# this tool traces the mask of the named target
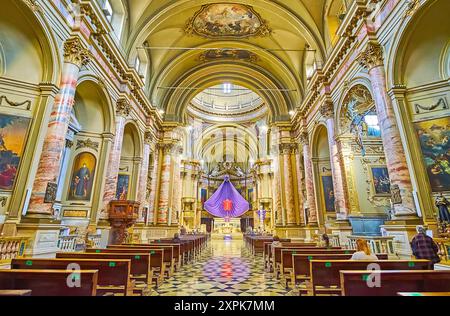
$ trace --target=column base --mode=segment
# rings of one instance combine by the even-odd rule
[[[62,228],[61,222],[49,218],[44,216],[29,216],[22,218],[21,223],[17,224],[17,235],[22,236],[30,238],[29,239],[25,253],[26,256],[40,258],[54,258],[58,250],[58,242],[61,226]]]
[[[415,217],[410,219],[402,218],[404,219],[397,219],[386,221],[385,225],[380,226],[385,232],[387,236],[394,236],[394,250],[397,256],[401,259],[410,259],[412,256],[412,251],[410,246],[410,242],[412,238],[416,235],[416,226],[423,223],[420,218]]]

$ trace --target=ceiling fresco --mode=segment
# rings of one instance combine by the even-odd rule
[[[258,13],[256,13],[252,7],[239,4],[220,3],[203,6],[187,23],[185,31],[189,35],[196,34],[204,37],[213,38],[220,38],[224,37],[237,38],[243,38],[253,36],[267,36],[271,34],[271,30],[268,26],[266,21],[261,18]]]

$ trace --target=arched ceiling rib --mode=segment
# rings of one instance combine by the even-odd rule
[[[129,18],[129,31],[126,50],[131,62],[136,57],[136,47],[142,47],[145,43],[153,47],[192,47],[202,48],[194,51],[176,50],[150,50],[148,55],[151,60],[149,72],[150,81],[148,94],[155,105],[164,109],[169,115],[176,115],[177,110],[170,112],[174,99],[168,96],[174,93],[162,93],[158,87],[174,86],[181,83],[193,83],[196,76],[192,69],[207,68],[212,64],[221,62],[225,65],[233,64],[243,72],[259,78],[254,81],[270,82],[269,86],[282,89],[288,89],[299,93],[283,93],[282,109],[273,115],[282,116],[301,103],[306,80],[304,66],[305,48],[315,49],[317,61],[323,60],[326,50],[323,32],[323,14],[325,0],[285,0],[281,1],[257,0],[237,1],[147,0],[123,0],[128,2]],[[210,38],[196,34],[187,35],[185,29],[188,21],[199,13],[203,5],[210,4],[235,4],[247,7],[263,20],[267,21],[268,26],[271,31],[270,35],[262,36]],[[250,58],[233,58],[221,56],[214,60],[206,60],[201,56],[207,52],[203,48],[238,48]],[[207,81],[214,81],[217,77],[217,73],[203,73]],[[237,76],[228,78],[237,82],[241,79]],[[261,88],[261,84],[257,86],[248,88]],[[233,76],[233,72],[228,71],[228,75]],[[289,48],[296,51],[284,51]],[[194,76],[189,80],[188,75]]]

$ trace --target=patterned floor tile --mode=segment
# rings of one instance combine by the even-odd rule
[[[212,240],[196,263],[184,266],[169,279],[168,279],[157,289],[153,290],[152,296],[269,296],[288,296],[293,295],[293,291],[285,289],[278,280],[274,279],[272,275],[263,271],[263,258],[252,256],[245,247],[243,241],[228,241]]]

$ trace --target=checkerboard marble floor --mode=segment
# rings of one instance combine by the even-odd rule
[[[285,296],[293,295],[291,291],[284,288],[284,286],[269,273],[265,272],[263,266],[263,260],[261,256],[257,257],[252,256],[245,247],[242,240],[225,241],[219,240],[212,240],[207,248],[199,259],[193,264],[186,265],[178,272],[168,279],[157,289],[153,291],[152,296]]]

